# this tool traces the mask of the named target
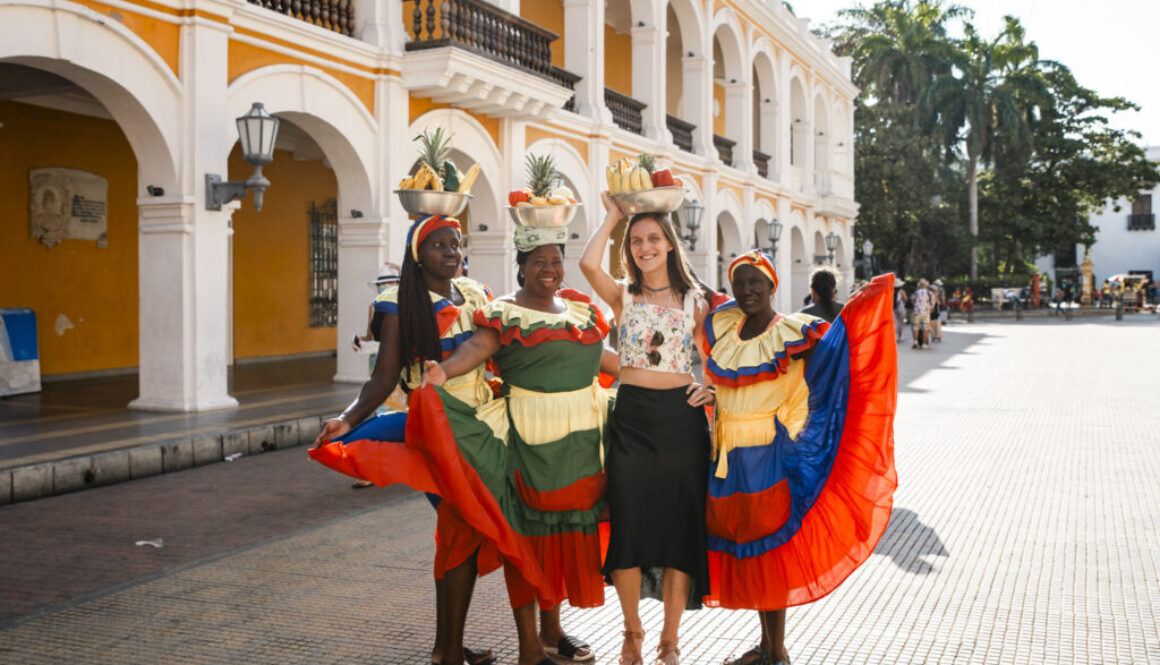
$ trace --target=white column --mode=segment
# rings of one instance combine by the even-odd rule
[[[754,139],[758,145],[757,149],[769,155],[768,174],[767,179],[774,181],[779,181],[781,172],[780,145],[778,138],[778,126],[781,121],[779,115],[779,103],[775,101],[760,101],[758,111],[760,118],[760,135]]]
[[[754,145],[752,110],[752,89],[749,83],[743,80],[725,85],[725,103],[726,137],[736,141],[733,152],[733,167],[744,172],[754,172],[752,156]]]
[[[815,132],[813,100],[810,90],[811,86],[807,83],[806,88],[805,110],[803,122],[795,125],[795,129],[800,127],[800,137],[802,141],[804,159],[801,165],[803,169],[803,187],[806,194],[811,196],[817,192],[814,186],[815,160]]]
[[[229,339],[233,332],[229,325],[229,220],[236,203],[214,212],[205,209],[205,173],[215,173],[226,177],[229,146],[236,140],[236,129],[226,100],[228,25],[204,20],[181,27],[181,58],[186,94],[182,108],[182,133],[189,138],[180,159],[180,190],[167,197],[138,199],[139,232],[138,261],[139,305],[139,396],[129,404],[133,408],[181,411],[198,411],[238,406],[228,392]]]
[[[672,144],[672,138],[667,126],[666,115],[667,101],[666,92],[665,55],[666,43],[665,34],[659,25],[643,25],[631,28],[632,44],[632,83],[633,97],[648,106],[642,111],[644,136],[666,145]]]
[[[775,207],[775,215],[782,224],[782,234],[777,243],[777,254],[775,258],[775,266],[779,279],[779,287],[774,299],[776,311],[786,313],[796,311],[792,304],[793,282],[791,229],[789,228],[791,220],[790,199],[779,198]]]
[[[605,78],[604,73],[604,3],[598,0],[563,0],[565,26],[567,26],[567,36],[564,40],[565,56],[565,69],[582,77],[576,85],[576,109],[579,114],[602,123],[612,123],[611,115],[604,103]]]
[[[717,219],[718,211],[716,204],[716,197],[718,174],[715,168],[701,177],[701,203],[704,207],[695,251],[690,256],[690,261],[701,279],[715,289],[720,287],[718,276]]]
[[[686,120],[696,125],[693,134],[694,153],[713,160],[717,160],[717,153],[713,141],[713,120],[712,111],[713,91],[712,66],[708,57],[696,55],[682,59],[683,67],[683,105]]]
[[[775,107],[777,113],[774,125],[775,149],[771,159],[771,170],[776,163],[777,180],[784,188],[791,189],[792,181],[791,156],[791,133],[796,126],[793,122],[789,59],[779,51],[776,57],[775,66],[778,72],[777,81],[777,99],[783,101]]]
[[[471,277],[489,286],[497,295],[507,293],[515,289],[517,285],[515,277],[515,260],[516,252],[512,238],[513,223],[507,211],[501,208],[499,216],[488,222],[488,230],[484,231],[474,228],[471,235]],[[499,174],[487,174],[499,182],[501,191],[506,191],[513,183],[525,183],[526,121],[503,117],[500,122],[499,148],[501,155],[503,172]]]
[[[373,300],[374,294],[367,284],[377,273],[384,261],[383,254],[385,231],[388,219],[380,216],[367,216],[365,212],[363,217],[340,216],[338,220],[339,229],[338,248],[338,323],[336,328],[337,344],[337,366],[334,382],[361,383],[368,379],[368,365],[365,357],[358,356],[351,347],[350,342],[355,334],[363,334],[366,329],[369,306]]]
[[[410,12],[405,10],[402,0],[354,0],[352,6],[357,24],[352,34],[360,40],[384,49],[387,53],[402,57],[407,39],[406,24],[411,18]]]

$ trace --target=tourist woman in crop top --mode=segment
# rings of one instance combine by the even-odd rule
[[[696,382],[690,369],[708,307],[666,214],[635,214],[625,225],[622,259],[628,278],[618,283],[603,267],[604,250],[614,227],[624,216],[605,193],[606,218],[586,246],[579,265],[596,293],[612,307],[618,325],[621,385],[610,419],[610,447],[607,464],[611,535],[604,571],[616,588],[624,615],[625,628],[620,665],[640,664],[643,633],[638,607],[641,594],[663,598],[665,609],[656,662],[671,665],[678,662],[678,628],[684,607],[699,607],[701,598],[709,592],[705,526],[709,433],[704,406],[712,401],[712,390]]]

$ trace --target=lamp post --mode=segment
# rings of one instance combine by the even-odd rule
[[[244,160],[254,166],[254,170],[250,178],[244,181],[223,181],[221,175],[206,173],[206,210],[220,210],[223,204],[240,199],[245,196],[248,190],[253,190],[254,203],[256,210],[261,211],[264,191],[271,184],[262,173],[262,167],[272,161],[280,120],[267,112],[261,103],[255,102],[250,110],[236,120]]]
[[[694,200],[686,203],[682,208],[682,214],[684,225],[687,230],[687,234],[680,235],[680,240],[686,243],[689,251],[691,252],[695,251],[695,246],[698,239],[698,232],[700,225],[700,219],[704,210],[703,206],[698,201]]]
[[[863,242],[862,246],[864,265],[864,278],[868,280],[871,279],[874,273],[873,260],[873,250],[874,246],[871,240],[867,239]]]
[[[825,238],[825,244],[828,254],[828,259],[831,266],[834,262],[835,251],[839,237],[835,232],[831,231]]]
[[[767,236],[771,244],[771,257],[774,261],[776,266],[776,261],[777,245],[784,226],[776,217],[766,227]]]

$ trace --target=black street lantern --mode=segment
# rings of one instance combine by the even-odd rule
[[[235,119],[244,160],[254,166],[254,171],[247,181],[222,181],[221,176],[214,174],[206,174],[206,210],[220,210],[223,204],[245,197],[247,190],[253,190],[255,209],[261,211],[264,191],[271,184],[262,173],[262,167],[272,161],[280,120],[266,111],[261,103],[255,102],[249,112]]]
[[[700,225],[700,219],[705,209],[697,200],[685,203],[682,209],[682,214],[685,227],[689,233],[680,236],[681,240],[686,243],[690,252],[695,251],[695,247],[698,237],[698,232]]]
[[[839,238],[835,232],[831,231],[825,238],[825,244],[828,254],[828,259],[830,264],[833,265],[835,251]]]
[[[767,237],[771,244],[771,256],[776,260],[777,245],[784,226],[776,217],[772,221],[767,224],[766,230]]]

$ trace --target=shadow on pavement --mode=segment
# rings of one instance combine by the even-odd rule
[[[949,557],[950,555],[937,533],[932,527],[925,525],[914,511],[903,508],[896,508],[892,511],[890,523],[874,551],[875,554],[889,557],[894,565],[906,572],[918,575],[927,575],[936,571],[934,564],[923,557]]]

